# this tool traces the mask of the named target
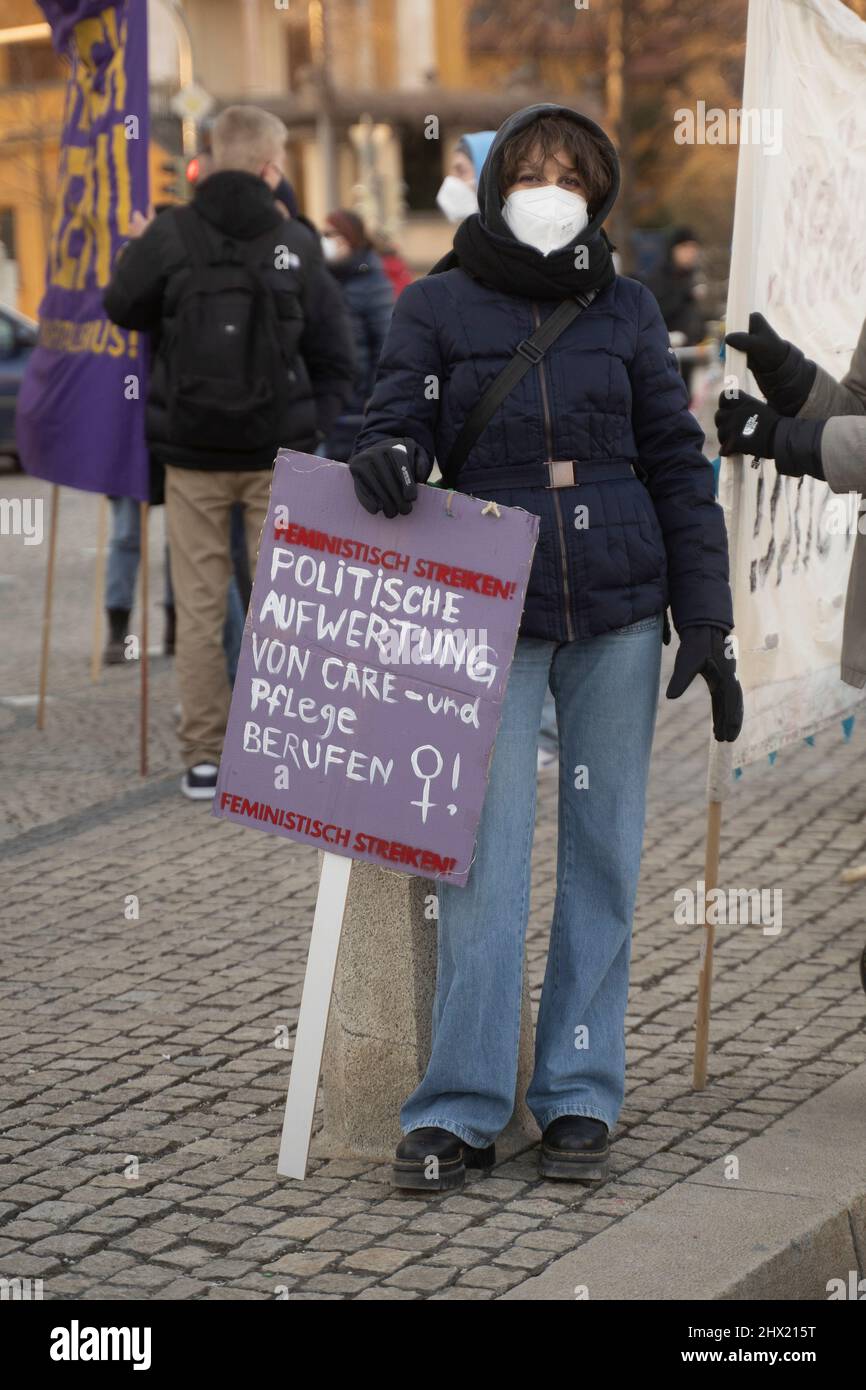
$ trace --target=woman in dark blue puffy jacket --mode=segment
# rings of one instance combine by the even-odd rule
[[[492,1164],[494,1140],[512,1115],[515,1094],[536,781],[536,740],[547,684],[555,697],[560,735],[559,835],[556,900],[527,1102],[542,1131],[541,1172],[548,1177],[598,1182],[608,1176],[608,1140],[623,1101],[630,937],[644,826],[646,784],[657,705],[661,648],[668,604],[681,642],[667,696],[676,698],[700,672],[710,686],[716,739],[736,739],[743,714],[730,639],[732,615],[724,515],[714,499],[712,474],[656,301],[645,287],[615,273],[602,225],[619,191],[615,148],[596,124],[571,109],[545,103],[518,111],[501,126],[480,175],[479,214],[467,218],[455,235],[454,249],[427,277],[408,287],[398,302],[351,467],[358,498],[371,513],[406,514],[437,458],[442,470],[469,412],[525,340],[568,297],[586,305],[539,361],[521,378],[478,437],[454,482],[457,489],[538,514],[540,531],[467,887],[440,884],[438,966],[431,1055],[424,1078],[402,1107],[395,1184],[429,1191],[461,1185],[466,1167]]]
[[[353,398],[336,421],[321,450],[325,457],[345,461],[350,457],[363,416],[364,408],[372,390],[377,364],[390,323],[394,302],[394,293],[379,255],[372,245],[362,219],[350,209],[338,209],[327,216],[322,233],[323,252],[330,271],[341,287],[349,312],[353,330],[356,356],[356,380]]]

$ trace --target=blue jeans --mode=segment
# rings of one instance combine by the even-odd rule
[[[632,924],[644,828],[646,787],[657,706],[663,618],[659,615],[598,637],[566,643],[519,637],[506,692],[477,839],[476,854],[465,888],[444,882],[438,888],[438,971],[432,1023],[432,1050],[424,1078],[400,1110],[403,1133],[426,1126],[443,1127],[477,1148],[492,1143],[512,1116],[516,1091],[524,954],[536,796],[536,744],[548,682],[556,703],[560,758],[557,890],[535,1044],[535,1066],[526,1101],[541,1129],[565,1113],[599,1118],[612,1130],[623,1102],[625,1075],[625,1028]]]
[[[140,557],[140,504],[135,498],[111,498],[111,532],[106,564],[106,587],[105,600],[107,608],[131,612],[135,605],[136,589]],[[166,565],[164,602],[166,606],[173,606],[173,597],[166,549]]]

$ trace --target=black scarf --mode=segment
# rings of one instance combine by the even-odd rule
[[[462,222],[455,235],[453,249],[430,270],[433,275],[457,266],[485,285],[504,293],[533,299],[560,300],[576,294],[602,290],[614,280],[616,274],[612,260],[610,243],[602,230],[586,242],[578,240],[559,251],[543,256],[534,248],[513,238],[509,240],[490,232],[484,227],[477,213]],[[586,267],[575,267],[576,252],[581,246],[586,246]]]

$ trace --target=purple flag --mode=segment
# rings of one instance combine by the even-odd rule
[[[39,311],[39,342],[28,364],[17,403],[17,438],[22,464],[29,473],[54,483],[147,501],[149,468],[144,433],[147,341],[142,335],[117,328],[105,316],[101,300],[119,249],[128,236],[131,212],[149,210],[148,144],[147,0],[41,0],[41,7],[51,25],[55,48],[72,62],[66,97],[58,186],[46,272],[46,290]]]
[[[397,871],[466,885],[485,793],[488,768],[515,645],[539,522],[523,509],[490,505],[471,497],[422,486],[410,516],[389,519],[368,514],[358,503],[346,465],[283,449],[277,459],[213,805],[215,815]]]

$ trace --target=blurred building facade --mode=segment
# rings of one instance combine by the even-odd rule
[[[290,129],[289,172],[304,210],[317,223],[337,205],[354,207],[376,227],[397,238],[410,263],[423,270],[450,245],[453,232],[435,207],[435,196],[448,165],[455,140],[464,131],[494,128],[518,105],[575,93],[578,67],[598,73],[585,42],[581,48],[573,4],[559,7],[563,17],[526,42],[526,0],[476,5],[466,0],[183,0],[195,57],[196,80],[219,105],[252,100],[278,113]],[[155,84],[154,109],[168,111],[173,83]],[[603,93],[603,83],[590,79],[584,100],[596,111]]]
[[[375,228],[395,237],[411,265],[422,272],[449,247],[454,232],[435,206],[435,196],[460,133],[496,127],[514,107],[538,100],[571,99],[598,115],[603,99],[603,68],[587,25],[581,34],[571,3],[541,26],[527,21],[526,0],[477,5],[465,0],[147,0],[150,26],[151,167],[154,202],[186,196],[182,169],[196,142],[196,120],[234,102],[256,102],[278,113],[289,127],[289,172],[304,211],[318,223],[335,206],[355,207]],[[35,0],[4,0],[0,26],[0,243],[0,297],[34,316],[41,296],[56,184],[66,67],[53,51],[47,24]],[[189,93],[185,124],[178,112],[178,92]]]

